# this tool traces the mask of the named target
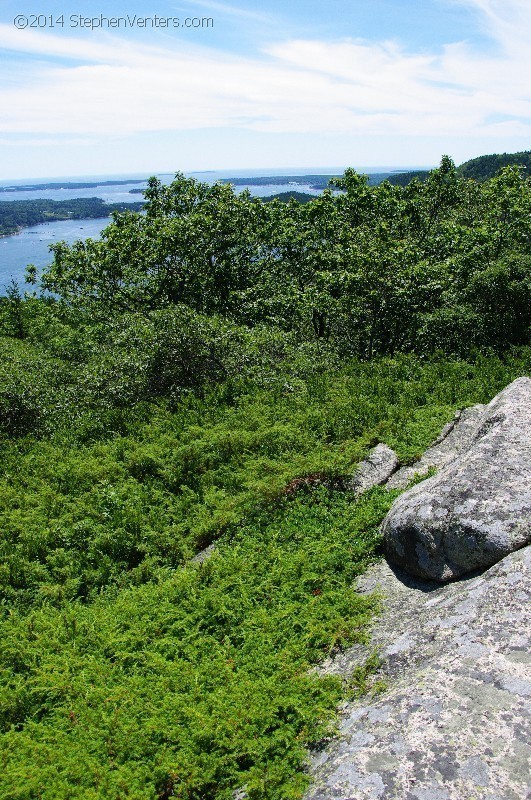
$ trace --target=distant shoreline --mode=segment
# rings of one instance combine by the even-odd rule
[[[36,184],[0,186],[0,193],[8,193],[45,190],[45,191],[66,189],[65,190],[96,188],[100,187],[139,184],[146,183],[148,179],[130,179],[128,180],[114,180],[91,182],[65,182]]]
[[[0,236],[4,237],[18,234],[22,229],[50,222],[77,220],[100,219],[110,217],[113,212],[140,211],[144,207],[144,202],[122,203],[107,203],[100,198],[93,197],[59,201],[47,199],[0,201]]]
[[[69,217],[61,217],[45,220],[41,222],[37,222],[30,225],[21,225],[14,231],[10,233],[0,233],[0,239],[9,238],[20,234],[25,230],[31,227],[35,227],[52,224],[56,222],[65,222],[74,221],[78,222],[103,219],[108,219],[110,215],[106,214],[98,217],[85,217],[81,218]]]

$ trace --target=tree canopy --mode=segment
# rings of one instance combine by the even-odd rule
[[[122,312],[148,314],[180,303],[201,314],[218,314],[234,323],[252,326],[265,322],[306,340],[326,340],[343,353],[366,358],[403,351],[429,352],[436,348],[459,353],[473,346],[503,347],[527,341],[530,318],[530,289],[531,183],[516,166],[506,167],[483,185],[460,177],[452,161],[446,156],[425,181],[415,180],[403,187],[386,182],[371,187],[365,177],[350,169],[327,190],[307,203],[273,201],[264,203],[246,193],[236,195],[230,186],[202,184],[179,173],[169,187],[152,178],[146,192],[145,214],[129,212],[117,214],[99,240],[53,245],[54,262],[42,275],[42,286],[76,307],[86,309],[99,318]]]

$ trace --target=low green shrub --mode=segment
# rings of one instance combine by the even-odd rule
[[[299,797],[308,783],[304,768],[307,749],[330,733],[339,698],[379,688],[368,676],[377,662],[370,662],[344,687],[338,679],[317,677],[308,667],[352,642],[362,640],[377,607],[377,598],[355,594],[351,582],[379,553],[379,524],[396,494],[376,488],[356,502],[346,493],[329,489],[306,476],[320,476],[334,487],[334,478],[349,473],[376,441],[388,442],[405,462],[419,455],[459,407],[488,400],[514,377],[530,371],[529,349],[500,357],[479,356],[470,362],[441,358],[422,361],[407,355],[368,363],[352,362],[330,372],[299,369],[295,376],[278,373],[266,388],[246,381],[219,384],[201,397],[186,394],[173,410],[164,405],[131,408],[123,433],[98,439],[75,427],[59,427],[52,436],[0,439],[0,566],[2,652],[0,656],[0,800],[97,800],[170,798],[230,800],[234,791],[245,786],[251,800]],[[189,562],[192,555],[215,539],[215,554],[202,564]]]
[[[27,615],[10,612],[0,625],[4,645],[0,659],[3,690],[0,703],[2,776],[0,798],[78,798],[230,797],[233,790],[244,785],[250,797],[298,797],[307,781],[302,770],[306,747],[330,732],[334,708],[342,693],[341,681],[309,673],[309,664],[365,636],[365,628],[375,609],[374,599],[354,593],[350,583],[374,557],[379,540],[378,524],[394,495],[376,489],[355,505],[347,496],[322,489],[283,501],[274,512],[257,518],[220,541],[212,558],[201,564],[192,564],[142,587],[107,592],[88,606],[68,602],[57,610],[46,606]]]

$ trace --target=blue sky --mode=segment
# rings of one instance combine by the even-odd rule
[[[334,166],[431,165],[447,152],[458,162],[482,153],[531,149],[531,3],[527,0],[317,0],[225,2],[221,0],[115,0],[113,4],[82,0],[75,6],[58,1],[2,0],[0,7],[0,179],[156,171]],[[186,19],[212,18],[208,27],[183,28]],[[166,18],[165,27],[139,19]],[[123,18],[114,28],[106,20],[112,18]]]

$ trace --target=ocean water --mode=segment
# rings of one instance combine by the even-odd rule
[[[14,278],[24,289],[24,275],[27,264],[33,264],[40,270],[52,261],[49,244],[63,240],[70,244],[78,239],[97,238],[110,221],[109,217],[104,219],[70,220],[46,223],[24,229],[17,234],[0,238],[0,294],[4,292],[6,285]],[[0,188],[8,187],[10,191],[0,191],[0,201],[25,200],[44,198],[55,200],[62,200],[86,197],[98,197],[108,202],[137,202],[143,198],[136,190],[145,188],[149,176],[144,174],[123,175],[75,176],[66,178],[26,179],[0,182]],[[293,168],[186,172],[186,175],[207,183],[213,183],[221,179],[247,177],[251,179],[264,176],[336,174],[341,176],[345,167],[313,167],[304,169]],[[248,188],[252,196],[263,196],[293,190],[316,194],[321,193],[307,184],[286,183],[257,186],[247,185],[235,187],[238,193]],[[85,188],[71,189],[67,188],[22,190],[17,187],[51,183],[84,182],[96,183],[102,181],[101,185]],[[358,171],[370,174],[403,171],[422,167],[379,166],[367,168],[359,167]],[[156,176],[165,184],[171,183],[175,173],[160,173]],[[112,180],[131,181],[120,185],[103,186],[103,182]]]
[[[18,234],[0,238],[0,294],[4,293],[6,285],[14,278],[23,289],[25,272],[27,264],[34,264],[40,271],[53,260],[53,254],[50,253],[49,246],[55,242],[63,240],[70,244],[79,239],[98,238],[101,232],[110,222],[109,218],[101,219],[75,220],[68,220],[46,223],[22,229]]]

